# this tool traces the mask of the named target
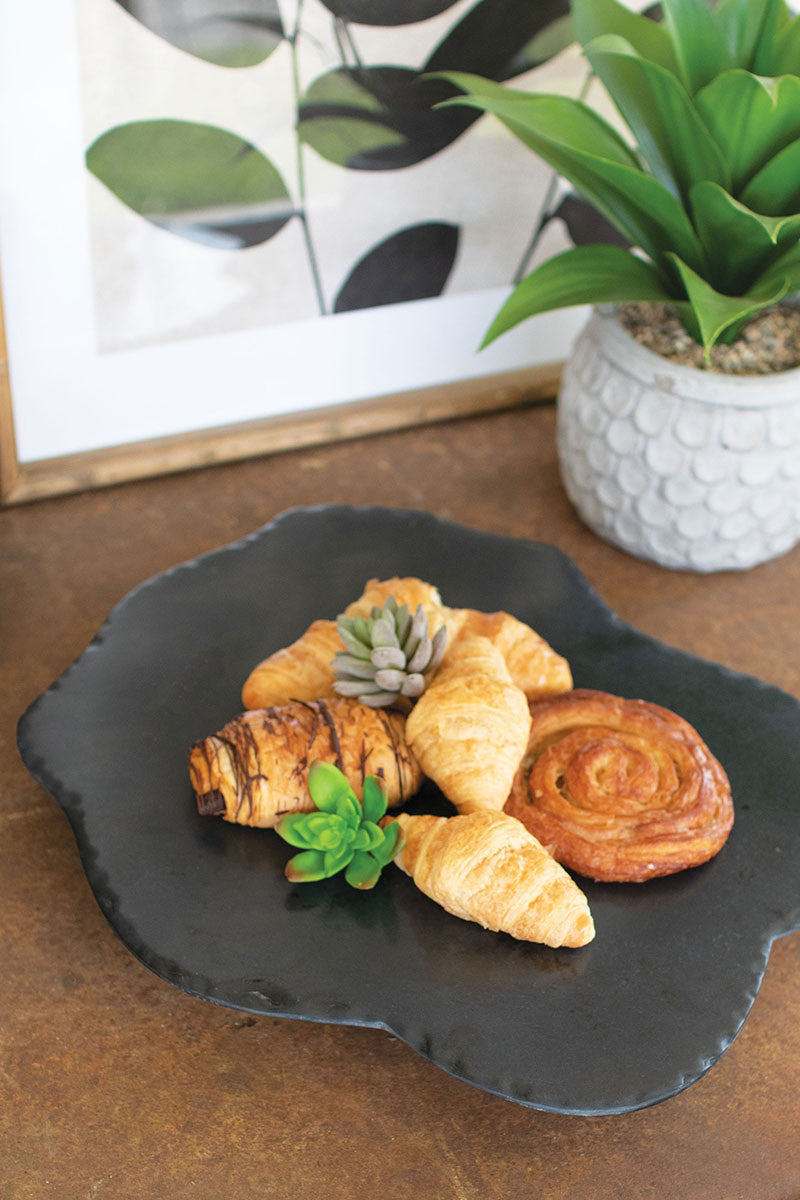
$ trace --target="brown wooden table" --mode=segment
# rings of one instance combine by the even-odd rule
[[[17,715],[82,651],[113,604],[142,579],[253,530],[287,506],[334,501],[422,508],[482,529],[551,541],[568,553],[609,603],[627,620],[659,639],[758,676],[800,696],[800,550],[747,573],[705,577],[669,572],[638,561],[601,542],[578,522],[559,485],[554,452],[554,410],[548,406],[455,422],[6,510],[0,513],[0,722],[0,904],[2,939],[0,966],[0,1196],[5,1200],[237,1200],[241,1198],[493,1200],[515,1198],[598,1200],[798,1200],[800,1185],[800,934],[774,944],[765,979],[742,1033],[716,1066],[687,1091],[653,1108],[621,1116],[585,1118],[538,1113],[479,1091],[443,1073],[385,1032],[252,1017],[191,998],[147,972],[117,939],[101,915],[84,876],[66,818],[25,771],[13,748]]]

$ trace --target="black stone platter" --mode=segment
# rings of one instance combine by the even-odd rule
[[[648,1106],[682,1090],[704,1074],[732,1042],[754,1001],[773,939],[800,926],[800,703],[773,687],[663,645],[625,625],[603,602],[568,558],[553,546],[481,533],[415,511],[325,506],[289,511],[248,538],[158,575],[120,602],[84,654],[23,714],[18,743],[26,766],[63,808],[71,822],[89,882],[111,926],[135,955],[160,977],[197,996],[248,1012],[389,1029],[437,1066],[485,1090],[546,1111],[608,1115]],[[282,873],[292,850],[274,834],[197,816],[185,769],[188,748],[239,712],[241,683],[258,660],[294,639],[317,617],[337,615],[372,576],[415,575],[436,584],[449,605],[508,611],[530,624],[571,662],[576,685],[656,702],[683,714],[698,730],[730,774],[736,812],[734,831],[720,855],[700,868],[642,885],[600,885],[581,879],[596,922],[596,940],[580,950],[557,950],[513,940],[448,915],[390,867],[373,892],[357,893],[339,879],[291,886]],[[413,803],[418,811],[448,812],[447,801],[429,784]]]

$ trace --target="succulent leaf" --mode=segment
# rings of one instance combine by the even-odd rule
[[[397,700],[398,694],[393,691],[381,691],[370,695],[364,694],[360,695],[359,699],[362,704],[375,709],[390,706]]]
[[[324,854],[324,868],[328,877],[336,873],[346,867],[350,862],[354,855],[354,849],[352,844],[329,851]]]
[[[361,890],[368,890],[375,886],[382,870],[381,864],[367,851],[359,851],[354,854],[353,858],[346,871],[345,876],[347,882],[352,886]]]
[[[316,760],[309,766],[308,779],[308,788],[312,799],[317,808],[325,812],[335,812],[337,800],[350,789],[345,777],[334,765],[320,760]]]
[[[282,817],[276,826],[276,830],[282,838],[290,844],[301,849],[307,849],[312,848],[311,843],[305,831],[305,818],[307,814],[299,813],[291,813]]]
[[[373,650],[371,656],[371,662],[373,666],[379,669],[393,668],[402,669],[406,668],[406,656],[402,649],[388,646],[382,646]]]
[[[430,661],[432,653],[432,640],[426,636],[423,636],[413,654],[407,664],[406,668],[409,673],[417,673],[424,669]]]
[[[369,680],[374,674],[370,657],[365,646],[364,650],[367,654],[366,659],[362,657],[340,652],[335,653],[332,663],[335,673],[352,678]]]
[[[285,872],[286,878],[293,882],[308,882],[317,881],[326,877],[327,873],[324,860],[324,854],[317,850],[306,850],[292,857],[286,865]]]
[[[392,647],[399,648],[399,641],[393,624],[386,616],[375,620],[372,627],[372,643],[374,647]]]
[[[340,620],[337,624],[337,630],[350,655],[360,660],[369,660],[369,648],[358,638],[354,632],[350,629]]]
[[[399,824],[393,820],[382,830],[383,842],[371,852],[383,867],[393,860],[402,848],[405,841],[405,836]]]
[[[364,784],[363,813],[366,821],[377,823],[385,814],[387,807],[387,789],[383,780],[376,776],[371,775],[366,777]]]
[[[401,693],[410,699],[418,698],[425,691],[425,679],[423,675],[419,673],[412,673],[406,676],[402,686]]]
[[[348,792],[342,794],[337,800],[336,805],[338,818],[342,820],[346,826],[352,829],[357,829],[362,819],[362,808],[351,789],[348,788]]]

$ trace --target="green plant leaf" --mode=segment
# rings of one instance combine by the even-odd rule
[[[586,56],[636,138],[641,153],[656,178],[677,196],[685,197],[693,184],[709,178],[727,187],[729,176],[728,168],[719,148],[701,119],[684,87],[670,71],[638,57],[631,46],[621,38],[611,35],[598,38],[585,47]]]
[[[789,291],[786,278],[774,283],[760,281],[744,296],[732,296],[720,294],[676,256],[671,255],[684,283],[690,304],[696,317],[703,345],[706,351],[720,339],[730,327],[737,325],[752,314],[780,300]]]
[[[694,186],[690,194],[692,216],[699,235],[708,251],[707,257],[715,272],[706,280],[725,295],[741,295],[773,260],[778,257],[780,243],[800,235],[800,215],[785,217],[767,217],[754,212],[732,197],[716,184],[706,181]]]
[[[763,273],[755,283],[754,288],[767,290],[782,283],[786,283],[786,295],[800,290],[800,244],[795,244],[788,247]]]
[[[760,29],[751,64],[751,70],[758,75],[773,75],[779,73],[775,68],[777,55],[785,38],[789,38],[795,17],[793,10],[786,4],[785,0],[774,0]]]
[[[573,23],[577,39],[582,46],[605,34],[615,34],[626,40],[640,56],[678,74],[678,66],[668,33],[664,26],[630,10],[615,0],[573,0],[572,7]]]
[[[317,881],[326,877],[327,873],[325,866],[325,855],[319,850],[306,850],[292,857],[286,865],[285,870],[286,878],[293,882],[308,882]]]
[[[696,95],[697,109],[725,155],[730,167],[731,183],[729,190],[736,196],[750,178],[791,142],[800,137],[800,78],[785,76],[774,79],[759,78],[739,68],[722,74]]]
[[[354,855],[354,849],[352,844],[345,845],[335,850],[325,852],[324,857],[324,866],[327,878],[343,869],[350,863]]]
[[[731,65],[751,70],[756,54],[764,52],[765,43],[771,44],[777,15],[784,0],[720,0],[714,10],[714,19],[721,31],[730,55]]]
[[[345,822],[346,826],[353,830],[357,829],[361,821],[362,815],[362,808],[352,790],[348,786],[348,791],[338,796],[336,802],[336,811],[339,817]]]
[[[345,877],[348,884],[361,890],[368,890],[375,886],[381,873],[381,865],[369,852],[359,851],[354,856],[345,873]]]
[[[388,792],[385,782],[377,776],[367,775],[364,781],[363,804],[363,819],[377,824],[386,812]]]
[[[358,850],[367,850],[372,851],[378,846],[382,845],[384,839],[383,832],[379,826],[373,822],[364,820],[362,823],[356,836],[357,841],[362,833],[364,836],[363,843],[354,847]]]
[[[769,60],[770,71],[763,73],[773,75],[800,75],[800,16],[794,16],[790,23],[782,30],[773,47]]]
[[[262,152],[236,135],[215,126],[168,119],[131,122],[108,130],[89,147],[86,156],[87,168],[126,205],[154,224],[187,239],[230,248],[242,248],[262,243],[276,234],[294,214],[294,206],[280,173]]]
[[[672,299],[654,266],[638,258],[630,252],[615,246],[581,246],[566,251],[544,262],[518,284],[498,313],[484,338],[482,348],[530,316],[555,309],[586,303],[645,301],[662,301]]]
[[[784,147],[751,178],[741,193],[741,200],[757,212],[775,215],[797,211],[800,207],[800,137]]]
[[[298,813],[291,813],[281,818],[274,828],[283,840],[296,847],[303,849],[312,848],[312,843],[305,829],[305,819],[308,814]]]
[[[338,813],[337,804],[341,797],[350,793],[350,785],[342,772],[332,764],[321,760],[316,760],[309,766],[308,777],[308,788],[312,799],[317,808],[323,812],[330,813]]]
[[[656,262],[669,250],[677,251],[684,260],[700,270],[704,269],[703,251],[681,201],[656,180],[642,171],[634,155],[611,126],[581,102],[564,97],[517,92],[474,76],[450,73],[447,77],[470,94],[453,98],[448,104],[464,103],[496,115],[522,142],[562,174],[632,244],[640,247]],[[667,270],[664,277],[669,280],[674,272]]]
[[[405,835],[399,823],[393,820],[383,830],[383,842],[372,851],[374,857],[383,867],[394,859],[402,848],[405,842]]]
[[[721,72],[734,64],[720,24],[704,0],[662,0],[665,21],[678,64],[680,79],[692,94]]]

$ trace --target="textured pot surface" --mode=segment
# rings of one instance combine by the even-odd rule
[[[674,364],[644,348],[625,332],[610,307],[596,310],[579,337],[563,375],[558,402],[558,450],[563,481],[569,497],[587,524],[597,533],[635,555],[672,567],[703,571],[746,568],[788,551],[800,538],[800,369],[769,376],[724,376]]]

